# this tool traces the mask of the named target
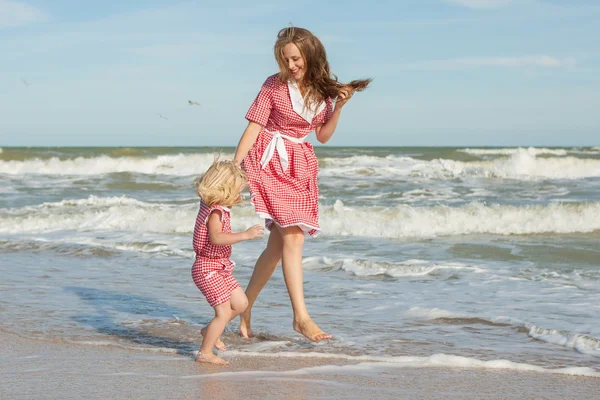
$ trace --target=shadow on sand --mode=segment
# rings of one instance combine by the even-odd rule
[[[85,315],[76,315],[71,318],[79,324],[90,326],[102,334],[115,337],[121,340],[146,346],[173,349],[179,354],[192,357],[192,352],[198,349],[201,340],[198,326],[184,321],[195,321],[204,326],[211,318],[198,317],[197,315],[191,315],[189,311],[163,303],[154,298],[125,293],[102,290],[93,288],[68,286],[63,289],[67,291],[76,294],[79,298],[95,308],[96,313]],[[126,314],[138,316],[119,323],[117,318],[118,314]],[[197,341],[184,340],[180,338],[196,338]]]

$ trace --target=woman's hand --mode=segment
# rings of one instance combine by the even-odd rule
[[[344,86],[340,91],[335,103],[335,109],[338,110],[342,108],[350,99],[353,95],[355,91],[351,86]]]

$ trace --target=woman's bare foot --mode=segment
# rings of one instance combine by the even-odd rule
[[[332,338],[332,335],[324,332],[310,319],[299,321],[294,320],[293,326],[294,330],[299,333],[303,335],[310,340],[314,342],[319,342],[323,340],[330,339]]]
[[[215,348],[217,348],[217,350],[224,352],[226,351],[226,347],[224,343],[222,341],[220,337],[219,337],[216,342],[215,344]],[[201,329],[201,334],[204,338],[206,331],[207,327]]]
[[[245,338],[250,338],[254,337],[254,335],[250,327],[251,315],[250,311],[249,310],[239,315],[241,316],[240,317],[240,335]]]
[[[205,354],[200,351],[199,350],[197,356],[195,360],[197,362],[214,364],[219,365],[225,365],[229,364],[228,362],[222,359],[211,352]]]

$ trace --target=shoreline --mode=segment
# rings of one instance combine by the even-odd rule
[[[484,369],[436,366],[417,367],[392,365],[387,363],[322,357],[279,357],[248,355],[234,351],[223,354],[231,363],[227,366],[217,366],[195,363],[191,355],[161,354],[112,346],[94,346],[23,338],[0,329],[0,377],[3,383],[0,387],[0,398],[13,399],[59,398],[64,399],[78,398],[95,399],[117,398],[222,399],[310,399],[325,398],[362,399],[366,397],[381,399],[448,398],[474,399],[495,398],[595,399],[600,389],[600,378],[500,369]]]

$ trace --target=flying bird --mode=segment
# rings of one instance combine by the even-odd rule
[[[200,107],[200,104],[197,102],[190,100],[188,100],[188,104],[191,106],[196,106]]]
[[[169,119],[160,113],[157,113],[157,115],[162,119],[167,120]]]
[[[28,87],[30,84],[30,82],[26,81],[27,80],[21,78],[22,83],[26,86]]]

